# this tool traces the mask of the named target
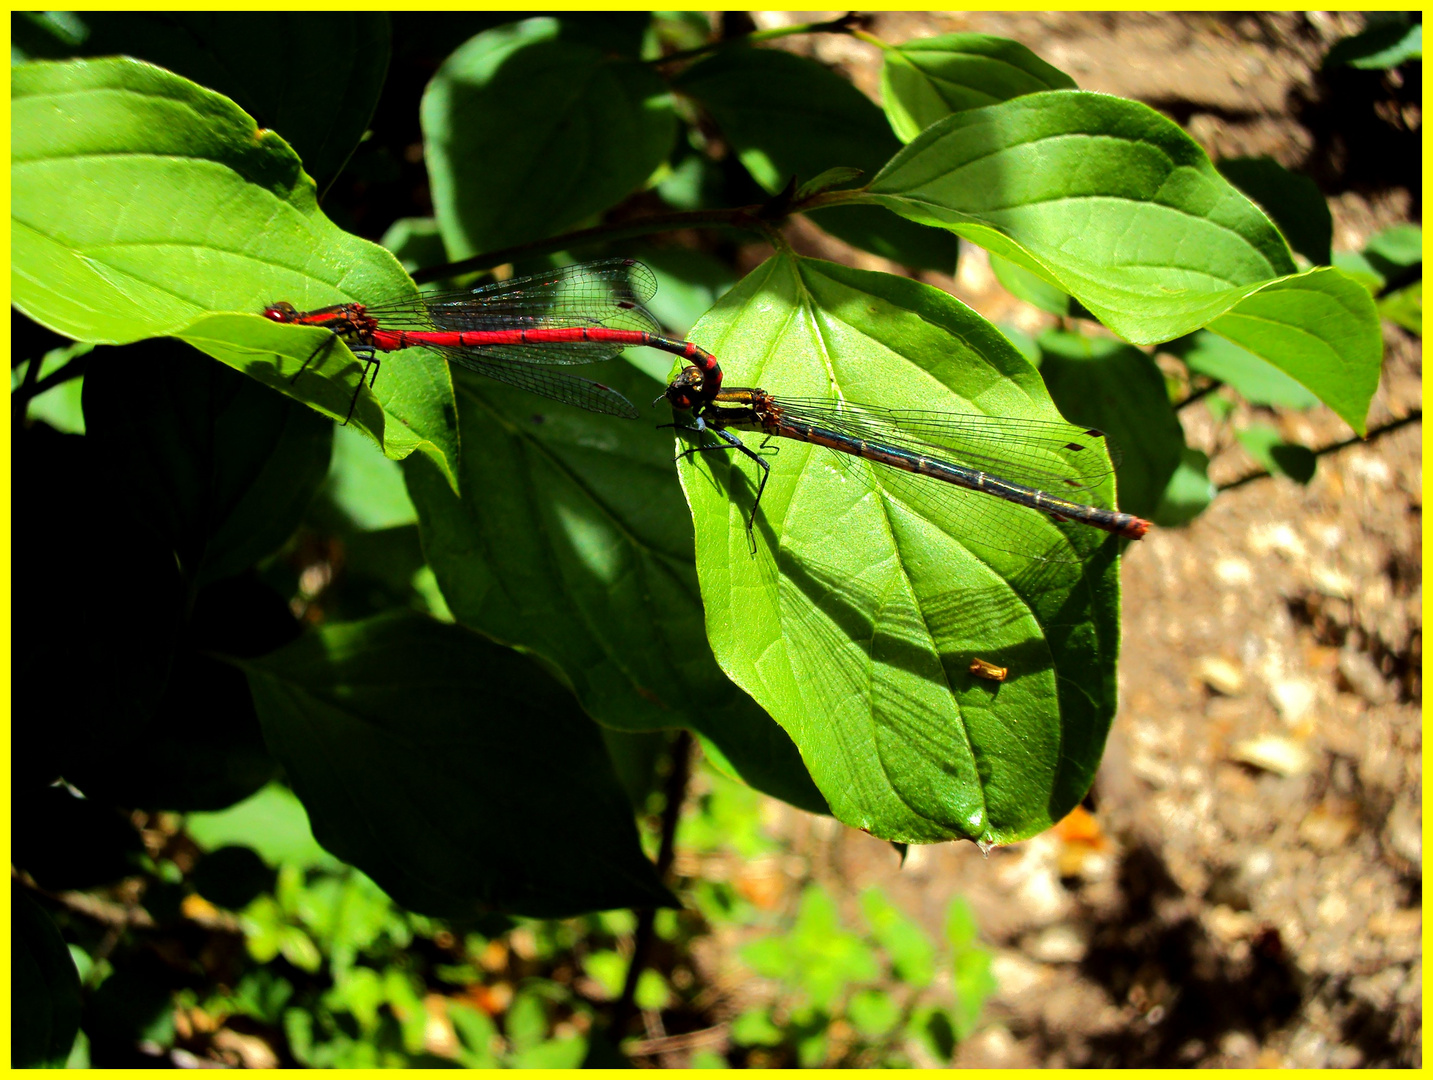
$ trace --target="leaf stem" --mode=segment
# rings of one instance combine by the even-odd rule
[[[875,46],[887,52],[895,50],[895,46],[858,27],[853,27],[849,32],[851,36],[859,40]]]
[[[671,768],[664,785],[665,804],[662,812],[660,845],[655,864],[656,876],[664,883],[674,857],[675,835],[689,780],[692,739],[690,731],[681,729],[671,744],[670,753]],[[619,1046],[622,1034],[634,1010],[637,985],[648,959],[655,934],[655,908],[638,910],[632,955],[621,995],[613,1010],[610,1029],[611,1042]]]
[[[1176,411],[1180,410],[1221,388],[1224,382],[1218,380],[1213,380],[1208,384],[1190,393],[1183,399],[1173,406]]]

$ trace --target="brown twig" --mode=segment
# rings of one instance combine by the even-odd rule
[[[703,1047],[721,1045],[729,1039],[728,1024],[723,1023],[712,1027],[689,1032],[638,1041],[628,1044],[627,1051],[630,1056],[656,1056],[672,1052]]]
[[[1410,424],[1421,420],[1421,409],[1415,409],[1406,416],[1390,421],[1371,430],[1363,437],[1356,436],[1310,451],[1317,457],[1328,455],[1355,444],[1367,443]],[[1267,470],[1261,469],[1217,486],[1216,491],[1223,492],[1271,475]]]

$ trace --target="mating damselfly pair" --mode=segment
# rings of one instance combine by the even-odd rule
[[[341,339],[365,365],[349,409],[350,418],[365,380],[371,387],[379,370],[378,354],[423,346],[438,352],[450,363],[533,393],[601,413],[636,419],[638,412],[625,397],[605,385],[552,368],[609,359],[628,347],[647,345],[689,361],[663,395],[670,404],[693,419],[677,427],[716,441],[689,448],[682,456],[708,451],[734,451],[755,462],[761,475],[747,528],[751,530],[770,474],[770,464],[728,429],[746,430],[820,446],[880,465],[888,478],[907,477],[1000,499],[1059,521],[1072,521],[1131,539],[1142,537],[1151,524],[1135,516],[1068,497],[1094,491],[1111,472],[1102,432],[1072,424],[779,396],[758,388],[722,388],[722,371],[715,356],[693,343],[668,337],[646,307],[656,290],[655,276],[640,261],[612,258],[452,292],[422,295],[378,304],[345,303],[302,313],[286,301],[271,304],[263,314],[280,323],[326,328],[333,334],[306,359],[301,371]],[[966,513],[967,499],[947,502],[954,516]]]

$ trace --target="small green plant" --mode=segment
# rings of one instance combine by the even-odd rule
[[[945,947],[937,946],[921,927],[898,910],[878,888],[867,889],[859,899],[866,927],[859,931],[842,926],[833,897],[814,883],[805,889],[790,929],[749,944],[740,951],[743,960],[755,973],[779,984],[774,1002],[745,1012],[731,1023],[731,1040],[747,1050],[748,1064],[861,1067],[911,1064],[909,1043],[917,1040],[934,1059],[948,1064],[959,1042],[975,1030],[985,1001],[996,987],[990,972],[990,954],[977,945],[975,925],[967,903],[957,896],[948,908]]]

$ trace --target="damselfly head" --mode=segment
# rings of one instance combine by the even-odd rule
[[[268,306],[263,313],[264,317],[280,323],[294,322],[298,315],[296,308],[291,303],[284,301],[279,301]]]
[[[694,410],[702,401],[703,372],[696,365],[688,365],[667,388],[665,396],[674,408],[685,411]]]

